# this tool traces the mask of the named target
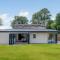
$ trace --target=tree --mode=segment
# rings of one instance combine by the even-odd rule
[[[50,20],[50,16],[51,16],[50,12],[47,8],[43,8],[40,12],[41,12],[41,19],[44,20]]]
[[[2,25],[2,19],[0,17],[0,25]]]
[[[51,29],[57,29],[57,25],[54,21],[50,26],[51,26]]]
[[[26,17],[20,16],[15,16],[13,21],[12,21],[11,25],[13,28],[15,24],[28,24],[28,19]]]
[[[56,16],[56,20],[55,20],[57,25],[60,25],[60,14],[59,12]]]
[[[58,24],[57,29],[60,30],[60,25],[59,26]]]
[[[56,29],[59,30],[60,30],[60,14],[59,12],[56,16],[56,20],[55,21],[56,25]]]
[[[32,21],[31,19],[32,24],[41,24],[41,23],[45,24],[46,22],[46,21],[50,20],[50,17],[51,15],[48,9],[46,8],[45,8],[41,9],[41,10],[37,12],[32,15]],[[42,23],[42,21],[43,21],[43,22]]]
[[[53,20],[49,20],[46,27],[48,29],[52,29],[52,25],[53,26],[52,24],[55,22]]]
[[[52,24],[50,25],[52,29],[60,30],[60,13],[58,13],[57,15],[56,13],[56,18]]]

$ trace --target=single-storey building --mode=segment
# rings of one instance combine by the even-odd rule
[[[0,29],[0,44],[15,44],[28,43],[26,44],[33,43],[57,43],[57,37],[56,39],[57,30],[47,29],[45,27],[38,24],[18,24],[20,25],[15,25],[13,29]]]
[[[57,43],[60,44],[60,31],[59,29],[57,36]]]

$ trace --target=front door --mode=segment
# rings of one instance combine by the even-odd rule
[[[14,34],[9,34],[9,44],[15,44],[16,40],[16,35]]]

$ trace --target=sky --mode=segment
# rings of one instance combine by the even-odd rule
[[[60,0],[0,0],[0,18],[2,18],[3,26],[0,26],[0,29],[9,29],[12,27],[10,25],[15,15],[16,17],[17,15],[20,16],[24,16],[28,18],[30,20],[31,20],[32,14],[42,9],[43,8],[47,8],[50,12],[52,16],[52,19],[55,19],[56,14],[60,12]]]

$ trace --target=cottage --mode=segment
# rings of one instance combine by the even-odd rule
[[[57,38],[57,43],[60,44],[60,31],[58,31]]]
[[[56,37],[57,31],[57,30],[46,29],[45,27],[40,25],[41,24],[18,24],[20,25],[15,25],[13,29],[1,29],[0,32],[0,44],[15,44],[28,43],[26,44],[33,43],[56,43],[57,41]]]

